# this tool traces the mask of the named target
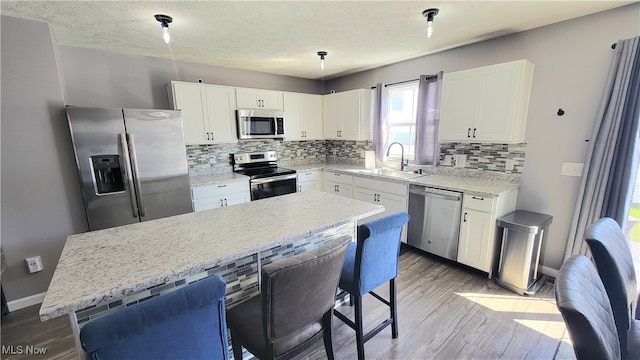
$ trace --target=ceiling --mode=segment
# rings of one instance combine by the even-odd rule
[[[58,44],[187,61],[311,79],[330,79],[476,42],[538,27],[622,6],[635,1],[144,1],[1,1],[0,12],[5,15],[48,22]],[[172,39],[169,47],[162,41],[160,24],[154,18],[154,14],[165,14],[174,17],[169,29]],[[421,12],[428,8],[439,8],[440,12],[435,18],[433,37],[426,38],[426,21]],[[318,54],[321,49],[328,52],[324,71],[320,70]]]

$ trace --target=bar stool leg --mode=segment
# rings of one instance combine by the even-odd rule
[[[395,278],[390,280],[389,289],[390,287],[390,314],[392,321],[392,338],[398,338],[398,333],[397,310],[397,292]]]
[[[355,325],[357,348],[357,356],[358,360],[364,360],[365,356],[364,351],[364,339],[363,320],[362,297],[363,296],[351,294],[354,302],[355,318]]]

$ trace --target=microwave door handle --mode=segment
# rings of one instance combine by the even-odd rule
[[[126,137],[127,136],[123,133],[118,134],[120,142],[121,149],[123,156],[125,179],[128,184],[129,189],[129,193],[131,204],[132,213],[134,218],[138,218],[138,209],[135,194],[130,158]]]
[[[126,134],[127,138],[129,147],[129,152],[131,155],[131,161],[134,178],[134,182],[138,199],[140,217],[145,217],[145,211],[142,196],[141,189],[141,185],[138,167],[137,157],[136,153],[134,137],[133,134]]]

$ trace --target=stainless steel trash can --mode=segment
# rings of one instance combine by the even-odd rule
[[[498,272],[495,282],[501,286],[521,295],[530,295],[535,293],[542,284],[538,275],[538,270],[541,246],[548,232],[548,227],[552,220],[552,216],[523,210],[517,210],[497,220],[497,225],[501,227],[503,232]]]

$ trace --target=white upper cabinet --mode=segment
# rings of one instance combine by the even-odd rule
[[[185,143],[189,145],[223,143],[229,143],[238,142],[235,130],[235,102],[234,89],[231,87],[193,83],[172,81],[168,88],[170,101],[173,108],[182,111],[182,115]]]
[[[323,110],[323,100],[322,95],[284,92],[285,131],[286,140],[317,140],[323,138],[323,120],[322,116]]]
[[[368,89],[357,89],[348,91],[325,95],[323,97],[323,112],[324,134],[324,139],[349,140],[371,140],[371,126],[372,120],[371,115],[371,108],[372,90]]]
[[[520,60],[511,62],[443,74],[442,97],[441,102],[439,136],[441,142],[517,143],[524,142],[524,138],[533,72],[533,64],[526,60]]]
[[[264,109],[283,110],[283,93],[279,91],[266,90],[246,88],[236,88],[236,99],[237,107],[241,109]]]

